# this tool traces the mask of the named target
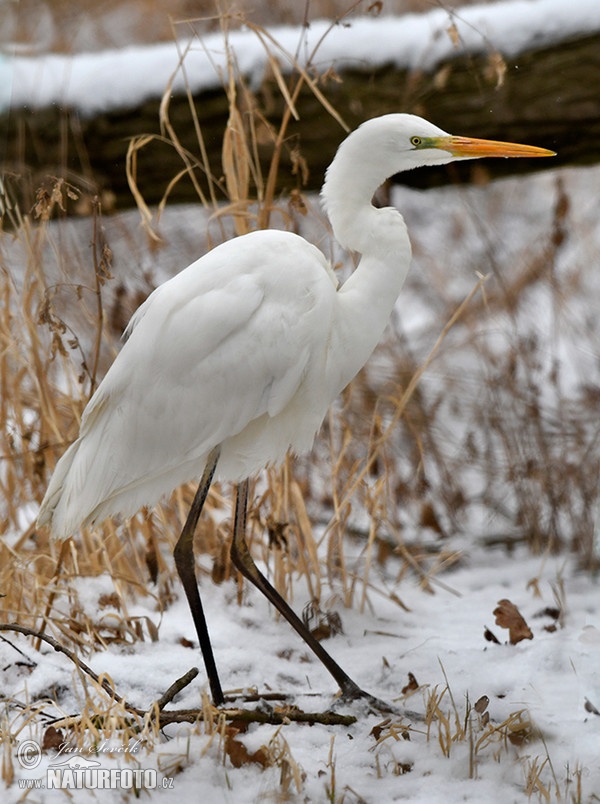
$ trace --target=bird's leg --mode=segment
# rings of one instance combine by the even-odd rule
[[[199,593],[195,569],[195,560],[193,548],[193,540],[196,527],[206,499],[219,457],[220,450],[217,446],[208,456],[207,462],[185,524],[173,552],[176,567],[187,598],[198,636],[214,704],[218,706],[224,704],[224,697],[215,662],[205,617]]]
[[[352,699],[362,697],[369,699],[372,703],[376,700],[366,693],[351,679],[325,650],[287,603],[259,570],[251,556],[245,538],[248,491],[248,481],[246,480],[238,484],[231,554],[232,561],[239,571],[260,590],[285,618],[317,656],[331,674],[338,684],[344,697]],[[377,708],[387,707],[381,702],[377,701]]]

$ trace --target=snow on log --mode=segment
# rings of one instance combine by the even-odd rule
[[[355,19],[347,26],[318,21],[305,28],[279,28],[259,34],[251,29],[231,32],[227,41],[215,35],[190,41],[69,56],[17,57],[0,61],[1,123],[5,130],[4,172],[30,177],[32,192],[46,175],[60,177],[111,199],[116,209],[130,207],[133,201],[124,170],[128,143],[134,136],[162,134],[159,119],[160,102],[169,86],[169,118],[182,145],[194,157],[200,153],[189,98],[200,123],[211,169],[216,178],[221,175],[222,144],[229,113],[224,84],[229,63],[251,88],[261,113],[276,125],[285,106],[274,73],[287,82],[296,80],[300,68],[351,128],[370,117],[394,111],[411,111],[454,133],[535,144],[557,150],[558,159],[529,166],[511,159],[406,174],[402,180],[419,186],[505,174],[517,170],[596,162],[600,156],[600,60],[597,32],[600,28],[600,4],[595,0],[580,0],[576,7],[561,0],[512,1],[464,8],[457,14],[438,9],[429,14]],[[279,189],[318,188],[344,130],[305,84],[294,104],[299,118],[290,125],[279,174]],[[158,203],[171,179],[183,169],[181,158],[169,142],[154,140],[138,152],[137,174],[141,193],[148,204]],[[186,178],[175,185],[170,201],[197,200],[192,182]],[[265,137],[259,155],[267,165],[273,147]],[[297,171],[299,154],[310,171]]]

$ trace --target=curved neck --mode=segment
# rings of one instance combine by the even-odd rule
[[[376,209],[370,201],[380,182],[376,179],[361,181],[343,171],[343,162],[339,171],[335,159],[328,173],[322,193],[335,238],[342,246],[362,254],[358,266],[338,291],[337,321],[333,329],[331,348],[332,363],[331,376],[337,393],[349,382],[366,362],[382,336],[409,269],[411,258],[411,246],[405,223],[400,213],[392,208]]]
[[[363,154],[356,154],[353,139],[348,137],[341,145],[326,173],[321,193],[322,202],[332,226],[334,237],[341,246],[349,250],[364,254],[375,245],[368,242],[369,224],[376,220],[377,211],[372,205],[372,199],[379,186],[387,179],[387,174],[383,173],[375,158],[371,159]],[[360,164],[360,169],[355,169],[355,164]]]
[[[381,158],[385,143],[371,142],[369,128],[362,126],[342,143],[327,172],[321,195],[335,237],[341,246],[361,254],[360,264],[339,290],[335,324],[332,328],[330,376],[336,392],[342,389],[362,367],[381,338],[408,272],[411,259],[411,247],[405,223],[399,212],[392,208],[376,209],[371,202],[377,189],[393,171],[393,161]]]
[[[332,366],[332,372],[337,375],[336,392],[341,391],[367,361],[383,334],[408,272],[411,259],[410,241],[402,217],[394,210],[377,210],[370,208],[376,217],[380,234],[374,243],[364,231],[365,246],[371,244],[373,248],[363,250],[361,259],[356,269],[338,290],[336,323],[332,330],[331,354],[337,366],[337,372]],[[362,228],[363,220],[357,223],[358,228]]]

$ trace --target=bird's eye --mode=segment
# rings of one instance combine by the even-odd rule
[[[412,136],[414,137],[411,137],[410,141],[413,146],[418,147],[422,144],[422,140],[421,137],[417,136]]]

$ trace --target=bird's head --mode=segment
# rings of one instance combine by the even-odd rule
[[[391,165],[397,166],[394,172],[400,172],[417,166],[438,165],[452,161],[488,157],[538,157],[555,155],[553,151],[540,147],[452,135],[423,119],[417,116],[408,114],[391,114],[369,120],[361,125],[348,139],[356,138],[369,143],[369,148],[374,157],[381,165],[386,164],[385,172],[389,171]],[[360,147],[362,143],[356,143]]]
[[[416,167],[445,164],[452,161],[485,157],[538,157],[555,155],[552,151],[539,147],[457,136],[452,135],[423,119],[409,114],[389,114],[366,121],[344,140],[327,172],[322,197],[339,242],[359,251],[361,239],[356,233],[359,210],[370,203],[377,188],[390,176]]]

